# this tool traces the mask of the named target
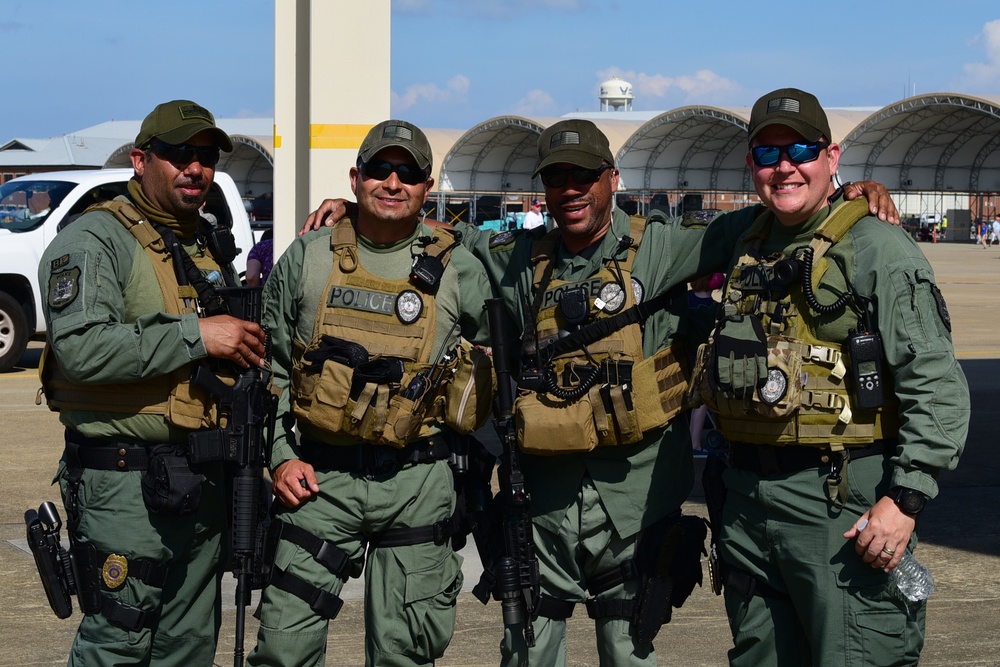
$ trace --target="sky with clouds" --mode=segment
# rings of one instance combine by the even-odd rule
[[[823,3],[679,2],[660,0],[392,0],[392,114],[427,127],[465,129],[497,115],[558,116],[575,111],[597,111],[599,83],[615,75],[633,83],[636,110],[664,110],[688,104],[749,105],[760,95],[777,87],[797,86],[814,92],[826,106],[880,107],[913,93],[948,92],[1000,96],[1000,9],[995,1],[931,2],[927,0]],[[0,138],[55,136],[114,118],[141,119],[155,103],[175,96],[195,99],[221,117],[269,117],[273,112],[273,36],[274,2],[291,4],[291,0],[208,0],[197,4],[197,18],[188,7],[158,0],[4,0],[0,13],[0,41],[5,51]]]

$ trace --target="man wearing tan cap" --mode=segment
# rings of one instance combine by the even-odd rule
[[[135,174],[128,186],[128,196],[93,206],[49,244],[39,265],[40,284],[49,286],[44,305],[49,340],[42,375],[45,396],[66,427],[66,448],[58,471],[84,615],[69,657],[69,665],[115,664],[212,665],[221,618],[220,585],[223,569],[221,561],[227,516],[221,462],[191,464],[187,446],[189,434],[219,426],[215,401],[189,383],[193,367],[210,359],[228,360],[243,368],[262,363],[265,336],[259,326],[220,312],[214,287],[236,284],[231,261],[215,244],[202,245],[204,227],[198,212],[212,185],[221,150],[232,151],[232,142],[208,110],[186,99],[159,104],[143,122],[130,155]]]

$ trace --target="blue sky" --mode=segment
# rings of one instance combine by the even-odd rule
[[[598,85],[613,74],[633,83],[636,110],[662,110],[686,104],[746,105],[773,88],[795,85],[814,92],[826,106],[882,106],[910,94],[943,91],[1000,96],[1000,11],[995,1],[930,2],[921,0],[814,3],[677,2],[665,0],[392,0],[392,114],[427,127],[463,129],[500,114],[548,115],[597,110]],[[0,82],[4,100],[0,120],[0,138],[54,136],[111,119],[140,119],[159,101],[176,97],[193,98],[221,117],[270,116],[273,112],[273,0],[204,0],[190,5],[148,0],[4,0],[0,13],[0,43],[6,56]]]

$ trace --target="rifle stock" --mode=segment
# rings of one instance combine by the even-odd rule
[[[251,591],[263,587],[267,574],[264,559],[265,525],[268,509],[269,493],[262,474],[269,463],[277,409],[277,397],[270,392],[270,341],[268,337],[265,366],[242,369],[231,387],[202,366],[197,367],[191,382],[215,396],[220,414],[225,418],[225,427],[189,435],[193,460],[222,460],[228,469],[231,491],[231,555],[230,568],[237,580],[236,603],[237,610],[234,661],[235,667],[242,667],[244,659],[245,615],[251,600]],[[231,315],[260,324],[262,311],[261,288],[257,287],[218,288],[219,295],[226,299]]]
[[[504,623],[508,625],[523,624],[525,643],[530,647],[536,644],[532,622],[539,599],[539,567],[533,544],[533,532],[529,508],[530,498],[521,468],[513,410],[513,387],[511,383],[511,367],[507,344],[506,313],[503,299],[488,299],[486,303],[490,329],[494,368],[496,372],[498,388],[494,414],[494,424],[502,445],[499,479],[503,508],[504,555],[496,565],[496,594],[501,601]]]

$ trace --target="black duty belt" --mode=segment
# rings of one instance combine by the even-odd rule
[[[438,435],[414,442],[402,448],[364,443],[344,446],[331,445],[302,437],[302,459],[315,467],[313,468],[360,474],[371,479],[391,477],[405,465],[432,462],[449,458],[451,453],[449,445],[443,436]]]
[[[137,471],[145,471],[148,466],[147,443],[113,438],[94,438],[85,436],[71,429],[66,429],[65,437],[66,441],[65,456],[67,464],[71,469],[113,470],[122,472]]]
[[[800,471],[807,469],[824,467],[840,461],[844,454],[826,448],[797,445],[779,446],[732,442],[730,447],[728,464],[733,468],[751,471],[763,476]],[[850,461],[877,455],[890,456],[895,452],[898,441],[894,439],[882,439],[865,446],[848,448]]]

